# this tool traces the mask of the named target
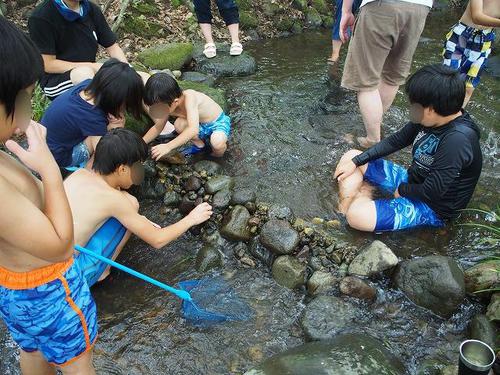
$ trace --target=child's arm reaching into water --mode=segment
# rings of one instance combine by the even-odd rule
[[[32,122],[26,131],[29,147],[27,151],[12,140],[6,141],[6,147],[18,157],[25,165],[39,174],[42,178],[44,202],[41,210],[37,207],[13,185],[4,179],[0,177],[0,191],[2,195],[2,215],[0,215],[0,231],[2,239],[16,248],[40,259],[50,262],[60,262],[68,259],[73,253],[73,223],[71,210],[63,186],[62,178],[58,167],[46,144],[45,137],[45,129],[40,124]]]
[[[164,129],[169,117],[169,114],[165,117],[160,119],[155,120],[155,122],[153,126],[149,129],[143,137],[144,143],[148,144],[154,140],[160,135],[163,130]]]
[[[185,103],[187,126],[177,137],[168,143],[156,146],[152,148],[152,155],[153,159],[158,160],[165,156],[173,150],[185,144],[198,136],[199,128],[199,115],[198,104],[196,95],[190,95],[186,93],[185,96]]]
[[[488,27],[500,27],[500,19],[488,15],[484,13],[483,8],[484,5],[483,0],[471,0],[470,4],[471,8],[471,16],[472,20],[476,25]]]

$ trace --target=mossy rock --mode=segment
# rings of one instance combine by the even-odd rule
[[[312,28],[317,28],[321,26],[323,22],[319,13],[315,8],[309,8],[306,12],[306,23],[307,27]]]
[[[170,0],[170,2],[171,6],[175,9],[181,6],[182,5],[182,1],[180,0]]]
[[[268,2],[264,2],[261,7],[264,14],[269,17],[273,17],[275,15],[280,13],[281,11],[281,9],[279,5],[278,4],[267,1]]]
[[[145,38],[150,38],[157,37],[163,34],[163,26],[160,24],[149,20],[149,17],[143,14],[136,16],[130,14],[126,14],[122,23],[120,29],[126,33],[133,34]]]
[[[126,118],[125,127],[135,132],[140,135],[144,135],[149,128],[153,125],[153,122],[150,117],[145,114],[139,119],[135,119],[134,117],[128,114],[126,114]]]
[[[134,16],[137,14],[148,15],[156,15],[160,12],[157,6],[154,1],[143,1],[145,0],[139,1],[136,0],[132,2],[130,10],[128,13]]]
[[[276,26],[279,31],[290,31],[292,28],[294,24],[294,20],[290,18],[283,18],[281,21],[280,20]]]
[[[245,11],[241,11],[240,14],[240,25],[242,29],[255,29],[258,25],[259,24],[258,20],[254,15],[249,12]]]
[[[222,107],[222,108],[226,113],[228,110],[228,104],[226,99],[226,95],[224,90],[218,88],[214,88],[204,84],[195,82],[187,81],[178,81],[180,87],[184,90],[190,89],[201,92],[205,94],[211,98]]]
[[[321,16],[322,20],[323,21],[322,26],[326,28],[332,28],[334,23],[334,18],[331,16]]]
[[[180,70],[185,65],[192,60],[193,52],[193,45],[190,43],[171,43],[153,47],[152,47],[141,52],[138,56],[139,61],[151,68],[158,69]]]
[[[295,9],[302,11],[304,11],[306,10],[308,5],[308,1],[306,0],[293,0],[292,5]]]
[[[321,14],[331,14],[332,12],[330,8],[328,6],[325,0],[312,0],[312,6]]]
[[[299,20],[295,20],[295,21],[292,26],[292,30],[291,28],[292,33],[297,34],[301,33],[303,30],[304,26]]]
[[[249,11],[253,9],[252,6],[252,1],[250,0],[235,0],[236,3],[240,11]]]
[[[134,69],[138,72],[144,72],[149,73],[149,69],[145,65],[140,62],[136,61],[130,63]]]

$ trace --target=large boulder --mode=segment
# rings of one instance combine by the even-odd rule
[[[246,208],[237,204],[223,219],[222,226],[220,232],[222,236],[228,239],[238,241],[248,241],[251,237],[251,233],[248,226],[248,221],[250,218],[250,214]]]
[[[310,302],[306,307],[301,320],[301,325],[308,340],[323,340],[332,338],[343,331],[351,328],[354,322],[362,318],[363,311],[354,305],[338,297],[326,295],[320,295]]]
[[[488,261],[482,262],[472,267],[467,269],[464,273],[466,289],[467,293],[472,293],[487,289],[489,289],[500,286],[500,260],[492,260]]]
[[[398,269],[395,276],[395,283],[407,296],[414,303],[430,310],[436,314],[446,318],[450,316],[458,307],[462,302],[465,297],[465,291],[464,274],[458,265],[452,258],[443,256],[428,256],[421,258],[403,262]]]
[[[150,68],[157,69],[162,69],[179,70],[190,61],[193,59],[193,45],[190,43],[170,43],[151,47],[140,52],[138,56],[139,61]]]
[[[287,221],[281,220],[270,220],[263,225],[260,235],[260,240],[263,245],[274,253],[279,255],[286,254],[290,254],[297,246],[299,242],[299,235],[291,226]]]
[[[244,52],[239,56],[229,56],[229,47],[220,45],[218,48],[216,57],[209,59],[203,55],[203,46],[198,46],[194,52],[194,59],[196,63],[195,70],[205,74],[210,74],[217,78],[220,77],[243,76],[254,74],[256,70],[256,64],[255,59],[246,52]]]
[[[302,263],[294,257],[285,255],[276,258],[272,266],[272,274],[277,283],[290,289],[294,289],[299,287],[305,283],[305,277],[306,265]]]
[[[376,240],[358,254],[354,259],[349,266],[348,271],[349,274],[353,274],[361,276],[365,276],[369,277],[394,267],[398,264],[398,259],[394,253],[383,242]]]
[[[187,81],[206,85],[211,87],[215,84],[215,80],[213,76],[207,74],[199,73],[201,72],[186,71],[188,72],[183,72],[181,77],[183,81]]]
[[[248,371],[245,375],[345,375],[402,375],[406,373],[406,369],[400,360],[386,349],[383,343],[368,335],[356,334],[344,334],[337,336],[331,340],[307,343],[278,354],[266,360],[255,369]]]

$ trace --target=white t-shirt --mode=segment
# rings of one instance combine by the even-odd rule
[[[424,5],[430,7],[428,8],[432,8],[433,2],[433,0],[398,0],[401,1],[416,4]],[[375,1],[379,1],[377,0],[363,0],[361,4],[360,8],[367,4],[372,2]]]

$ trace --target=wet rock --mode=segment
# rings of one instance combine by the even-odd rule
[[[259,23],[258,19],[254,13],[255,12],[240,11],[239,14],[240,27],[244,30],[254,29],[257,28],[257,27]]]
[[[319,12],[314,8],[310,8],[306,11],[305,16],[306,16],[305,21],[307,27],[310,28],[318,28],[322,26],[323,21]]]
[[[228,176],[220,175],[221,176],[216,176],[208,180],[205,184],[205,189],[207,193],[212,194],[222,190],[231,190],[234,186],[235,183],[234,178]]]
[[[204,273],[213,268],[218,268],[222,267],[222,255],[219,250],[215,247],[208,244],[200,249],[197,255],[196,260],[196,268],[198,272]]]
[[[164,196],[163,202],[165,206],[170,207],[177,207],[181,200],[181,195],[174,191],[167,191]]]
[[[395,276],[395,283],[407,296],[411,300],[416,304],[430,310],[436,314],[446,318],[450,316],[458,307],[465,297],[465,286],[463,273],[456,262],[451,258],[442,256],[428,256],[421,258],[403,262],[398,269]]]
[[[187,81],[205,84],[211,87],[215,84],[215,79],[213,76],[205,74],[198,72],[194,72],[190,71],[188,72],[184,72],[181,77],[183,81]]]
[[[366,282],[356,277],[351,276],[347,276],[341,280],[339,287],[342,293],[356,298],[370,301],[374,300],[376,296],[376,289],[367,284]]]
[[[254,214],[256,211],[257,210],[256,205],[254,202],[247,202],[244,206],[248,209],[251,214]]]
[[[320,294],[332,289],[337,281],[336,277],[332,273],[323,271],[315,271],[310,278],[307,283],[308,294],[315,295]]]
[[[489,320],[493,322],[499,322],[500,320],[500,293],[495,293],[492,297],[487,309],[486,315]]]
[[[261,244],[259,238],[255,237],[257,238],[253,238],[250,242],[249,251],[252,256],[263,263],[264,265],[271,266],[274,258],[274,255],[267,249],[263,246]]]
[[[321,259],[318,257],[312,256],[309,262],[310,267],[315,271],[321,270],[325,269],[324,268],[321,262]]]
[[[498,55],[492,57],[488,59],[488,63],[485,69],[488,73],[494,77],[500,78],[500,55]]]
[[[255,193],[252,189],[248,188],[237,188],[239,189],[234,189],[231,199],[231,205],[244,205],[250,202],[255,202],[256,198],[256,194]]]
[[[289,207],[277,205],[278,204],[274,204],[269,207],[268,211],[268,215],[270,219],[274,219],[292,221],[293,219],[293,213],[291,209]]]
[[[242,206],[237,205],[224,217],[220,231],[222,236],[228,239],[238,241],[247,241],[251,238],[251,234],[248,227],[248,221],[250,217],[250,214],[246,208]]]
[[[481,290],[493,288],[494,287],[500,285],[500,260],[491,260],[489,261],[482,262],[472,267],[467,269],[464,273],[466,289],[467,293],[473,293]]]
[[[336,296],[319,295],[306,306],[301,322],[302,327],[306,336],[310,340],[325,340],[334,337],[346,329],[350,328],[353,324],[362,314],[362,310],[348,302],[347,302]]]
[[[179,70],[193,58],[193,45],[190,43],[169,43],[158,46],[154,46],[139,53],[138,58],[143,64],[150,68],[161,69]]]
[[[187,191],[195,191],[199,190],[202,186],[202,180],[197,177],[192,175],[185,181],[184,185],[184,189]]]
[[[490,322],[486,316],[482,314],[478,314],[473,318],[469,324],[468,329],[468,338],[482,341],[489,345],[490,347],[495,348],[496,346],[496,333],[495,326]]]
[[[182,214],[186,215],[193,210],[196,205],[194,200],[189,199],[188,195],[184,195],[182,198],[178,208],[179,208],[179,210]]]
[[[279,255],[284,254],[290,254],[297,246],[299,242],[299,235],[291,226],[287,221],[281,220],[271,220],[265,223],[261,229],[260,240],[263,245],[274,253]]]
[[[338,375],[401,375],[406,373],[406,369],[400,360],[385,348],[384,344],[371,336],[359,334],[341,334],[330,340],[318,342],[310,342],[293,348],[269,358],[256,368],[245,373],[245,375],[281,375],[285,374],[296,375],[327,375],[331,374]]]
[[[442,369],[442,370],[440,374],[443,375],[457,375],[458,373],[458,365],[449,365]]]
[[[228,190],[221,190],[216,193],[213,198],[212,205],[214,209],[224,209],[228,207],[231,199],[231,192]]]
[[[398,264],[398,260],[395,254],[392,252],[390,248],[380,241],[377,240],[372,242],[368,247],[361,251],[361,253],[356,256],[349,266],[348,273],[362,276],[367,276],[369,277],[394,267]]]
[[[292,2],[292,6],[296,9],[301,10],[299,11],[304,11],[306,10],[308,5],[308,1],[306,0],[293,0]]]
[[[254,58],[245,51],[239,56],[229,56],[229,46],[225,45],[219,45],[216,57],[209,59],[203,55],[203,46],[199,45],[195,50],[194,55],[194,59],[196,63],[195,70],[202,73],[212,75],[217,78],[220,77],[245,76],[254,74],[256,70],[256,63]]]
[[[245,256],[241,258],[240,261],[244,266],[251,268],[255,268],[256,265],[254,260],[247,256]]]
[[[157,175],[157,171],[155,162],[152,160],[149,159],[143,163],[145,173],[145,177],[148,178],[152,178],[156,176]]]
[[[304,284],[306,266],[295,258],[287,255],[284,255],[277,258],[274,262],[272,268],[272,274],[277,283],[288,288],[293,289],[297,288]]]
[[[257,226],[259,225],[261,221],[260,218],[256,217],[251,217],[249,220],[248,224],[251,226]]]
[[[220,174],[222,171],[222,167],[217,163],[212,161],[206,160],[202,160],[197,162],[193,166],[196,172],[200,173],[204,171],[209,175],[211,176]]]

